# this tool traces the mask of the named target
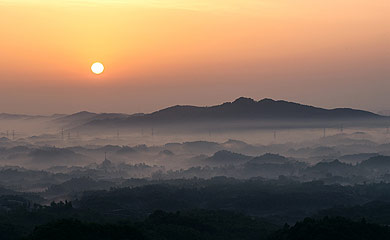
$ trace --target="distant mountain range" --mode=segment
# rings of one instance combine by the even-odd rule
[[[347,108],[326,109],[284,101],[277,101],[270,99],[265,99],[258,101],[248,98],[241,97],[232,102],[227,102],[219,105],[208,107],[186,106],[178,105],[167,108],[148,114],[140,114],[125,116],[120,116],[119,118],[113,117],[109,119],[102,117],[100,114],[98,118],[93,118],[85,125],[92,126],[134,126],[168,124],[168,125],[177,124],[187,124],[207,122],[251,121],[269,121],[320,120],[342,120],[375,119],[382,118],[382,116],[366,111]]]
[[[145,126],[168,125],[193,124],[198,124],[211,122],[218,123],[224,122],[245,121],[304,121],[308,120],[315,121],[324,121],[361,120],[368,119],[373,120],[386,118],[383,116],[366,111],[347,108],[326,109],[280,100],[264,99],[257,101],[250,98],[240,97],[234,101],[208,107],[189,106],[177,105],[147,114],[140,113],[131,115],[116,113],[104,113],[100,114],[87,112],[85,111],[69,115],[54,117],[53,122],[68,128],[87,127],[85,128],[104,127],[130,127]],[[27,116],[23,115],[24,119]]]
[[[53,120],[54,123],[62,125],[64,127],[69,128],[73,128],[74,126],[78,126],[86,124],[92,121],[101,120],[110,121],[108,120],[117,119],[115,120],[121,119],[125,119],[129,117],[130,115],[118,113],[93,113],[85,111],[83,111],[74,114],[62,116]]]
[[[31,119],[44,118],[47,116],[33,115],[16,114],[3,113],[0,113],[0,120],[14,120],[27,119],[25,120]]]
[[[346,108],[328,109],[319,108],[286,101],[277,101],[270,99],[265,99],[258,101],[248,98],[241,97],[232,102],[227,102],[219,105],[208,107],[182,106],[174,106],[149,114],[141,116],[132,117],[128,120],[137,119],[142,119],[142,121],[151,121],[155,120],[162,121],[187,121],[210,120],[224,120],[228,119],[235,120],[276,119],[318,119],[347,118],[366,118],[379,117],[379,115],[365,111]]]

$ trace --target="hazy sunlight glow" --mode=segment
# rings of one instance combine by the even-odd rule
[[[175,104],[206,105],[215,104],[242,96],[260,99],[266,97],[306,103],[329,108],[340,106],[376,111],[389,110],[388,91],[390,87],[389,49],[390,35],[390,0],[384,0],[206,0],[0,0],[0,80],[2,92],[0,96],[0,112],[43,114],[57,113],[58,109],[68,113],[81,110],[127,112],[150,112]],[[42,94],[42,89],[60,97],[46,105],[48,93]]]
[[[104,67],[102,63],[98,62],[94,63],[91,67],[92,72],[95,74],[100,74],[104,71]]]

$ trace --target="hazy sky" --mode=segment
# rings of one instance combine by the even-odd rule
[[[68,113],[84,110],[99,112],[148,112],[164,107],[177,104],[210,105],[233,100],[240,96],[282,99],[325,107],[350,107],[366,109],[374,111],[390,109],[390,0],[165,0],[0,0],[0,112],[45,114],[54,113]],[[105,65],[105,73],[96,77],[89,68],[97,60]]]

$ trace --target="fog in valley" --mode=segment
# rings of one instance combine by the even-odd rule
[[[0,121],[0,182],[4,188],[15,191],[32,192],[43,196],[43,202],[61,199],[72,200],[72,194],[86,190],[107,189],[111,187],[128,186],[128,179],[142,178],[146,181],[201,178],[208,179],[222,176],[230,178],[243,179],[257,178],[266,180],[284,178],[299,182],[322,181],[327,184],[337,183],[345,185],[390,181],[390,134],[386,123],[357,126],[357,123],[344,121],[338,124],[319,121],[259,122],[211,123],[203,123],[189,126],[189,131],[184,125],[176,129],[165,125],[154,127],[142,126],[138,128],[109,127],[101,130],[83,130],[83,124],[87,122],[92,113],[82,112],[71,115],[31,116],[2,114]],[[52,189],[59,185],[65,184],[69,181],[78,181],[80,184],[71,185],[65,190],[52,193]],[[88,189],[92,181],[93,187]]]
[[[80,237],[79,233],[65,231],[70,226],[85,228],[89,239],[129,239],[128,225],[114,234],[109,224],[134,224],[144,234],[156,234],[170,240],[193,231],[201,238],[213,236],[209,239],[283,239],[284,234],[291,235],[301,224],[312,227],[302,231],[308,237],[313,226],[326,226],[337,228],[341,223],[357,229],[350,237],[369,232],[368,228],[375,227],[380,240],[380,231],[390,231],[385,225],[390,224],[390,156],[389,118],[368,112],[350,109],[323,109],[281,101],[240,98],[233,102],[211,107],[176,106],[148,114],[122,114],[81,112],[69,115],[63,114],[40,116],[0,114],[0,217],[0,235],[6,239],[18,239],[26,235],[33,239],[49,239],[58,235],[58,230],[67,232],[64,236]],[[96,235],[93,225],[105,230],[107,237]],[[376,225],[366,225],[362,218]]]

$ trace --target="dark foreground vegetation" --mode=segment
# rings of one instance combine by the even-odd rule
[[[227,240],[231,239],[286,240],[358,239],[363,240],[390,239],[390,184],[386,183],[365,184],[351,186],[327,185],[320,181],[301,183],[282,177],[277,180],[266,180],[260,179],[240,180],[222,177],[206,180],[202,179],[149,181],[133,179],[128,181],[128,187],[86,191],[78,193],[74,192],[68,196],[73,196],[71,201],[60,201],[45,205],[34,202],[38,197],[33,194],[12,195],[16,192],[4,190],[0,198],[0,240],[87,239],[99,240],[124,239],[166,240],[177,239],[214,239]]]
[[[26,233],[11,225],[1,225],[1,239],[50,240],[54,239],[63,240],[72,239],[79,240],[123,240],[127,239],[140,240],[152,240],[211,239],[239,239],[244,240],[248,239],[267,240],[323,240],[327,239],[348,240],[377,240],[390,239],[390,227],[367,223],[364,219],[358,222],[339,217],[335,218],[325,218],[317,220],[312,218],[307,218],[291,227],[287,225],[281,228],[263,221],[238,214],[226,212],[195,211],[180,213],[169,213],[157,211],[141,222],[124,221],[116,223],[103,223],[85,222],[74,219],[62,219],[53,221],[46,224],[37,226],[32,232]]]
[[[317,220],[311,218],[307,218],[301,222],[296,223],[293,227],[286,226],[281,230],[278,231],[269,238],[271,240],[326,240],[330,239],[339,240],[375,240],[390,239],[390,228],[386,226],[382,226],[368,223],[363,219],[359,222],[355,222],[341,217],[331,218],[325,217],[325,218]]]
[[[382,225],[369,223],[364,219],[354,221],[340,217],[325,217],[321,219],[307,218],[290,227],[286,223],[283,227],[270,223],[262,219],[250,217],[245,215],[226,211],[196,210],[172,213],[161,211],[156,211],[141,221],[105,219],[99,218],[90,221],[80,220],[89,218],[88,213],[65,213],[72,212],[72,206],[68,203],[58,205],[54,204],[31,215],[24,213],[29,220],[37,219],[39,221],[53,219],[45,224],[35,226],[21,222],[17,223],[18,213],[9,219],[11,223],[0,223],[0,239],[7,240],[50,240],[54,239],[61,240],[73,239],[78,240],[124,240],[128,239],[137,240],[151,240],[212,239],[235,239],[248,240],[252,239],[263,240],[323,240],[327,239],[348,240],[375,240],[390,239],[390,228]],[[61,218],[72,214],[72,218]]]

